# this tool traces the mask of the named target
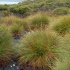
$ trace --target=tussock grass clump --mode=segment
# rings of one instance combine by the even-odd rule
[[[70,63],[67,61],[62,62],[58,61],[57,63],[56,61],[56,64],[53,70],[70,70]]]
[[[13,25],[12,23],[12,26],[10,28],[12,35],[15,39],[19,39],[20,38],[22,33],[23,33],[24,29],[23,25],[21,24],[14,23]]]
[[[1,22],[0,23],[7,26],[10,30],[13,36],[15,37],[19,37],[23,30],[24,30],[24,26],[23,19],[20,18],[15,16],[6,16],[8,17],[4,17],[0,19]]]
[[[66,55],[62,56],[63,61],[56,61],[55,66],[54,65],[53,70],[70,70],[70,33],[67,33],[66,36],[65,34],[63,38],[65,39],[63,39],[65,44],[65,45],[64,49],[65,47],[64,54]],[[64,60],[64,58],[65,58],[65,59]]]
[[[31,25],[31,29],[38,28],[43,28],[49,24],[49,20],[46,14],[42,13],[37,13],[39,14],[35,14],[34,16],[31,16],[30,25]]]
[[[21,55],[19,59],[21,65],[22,64],[26,64],[30,65],[36,69],[36,67],[38,67],[44,70],[46,70],[46,68],[50,68],[48,69],[50,70],[52,66],[53,65],[55,60],[57,60],[59,56],[60,50],[62,51],[62,49],[58,49],[62,47],[60,46],[62,39],[61,41],[61,37],[57,36],[58,35],[54,32],[47,31],[49,32],[43,31],[34,31],[36,32],[31,32],[26,35],[25,36],[22,40],[20,45],[21,49],[20,51]]]
[[[59,23],[54,26],[54,30],[58,32],[59,34],[63,34],[62,35],[67,33],[70,32],[70,17],[68,16],[69,17],[64,17],[63,19],[59,21]]]
[[[13,51],[12,46],[12,39],[11,35],[8,30],[7,27],[3,26],[0,26],[0,66],[6,66],[11,60],[13,52],[11,51]]]
[[[10,25],[16,23],[18,24],[19,22],[20,24],[23,23],[21,18],[14,16],[5,16],[7,17],[3,17],[0,19],[0,23],[3,24]]]
[[[29,16],[24,18],[23,21],[23,25],[25,30],[27,31],[40,29],[45,29],[49,24],[49,19],[46,13],[41,12],[40,14],[40,12],[33,15],[31,15]]]
[[[63,37],[66,44],[66,50],[68,51],[69,59],[70,57],[70,33],[68,33],[63,36],[65,37]]]

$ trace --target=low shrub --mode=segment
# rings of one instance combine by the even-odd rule
[[[19,14],[20,16],[20,14],[24,16],[28,15],[30,13],[31,9],[29,6],[30,5],[18,5],[20,4],[16,5],[10,7],[10,11],[16,14]]]
[[[9,8],[9,5],[0,5],[0,9],[1,11],[6,10],[10,9]]]
[[[69,14],[69,8],[61,7],[59,8],[57,8],[53,10],[53,14],[58,15],[64,15]]]

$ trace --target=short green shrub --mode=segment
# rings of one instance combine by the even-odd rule
[[[13,54],[12,43],[12,39],[11,35],[8,30],[7,27],[3,26],[0,25],[0,66],[5,66],[9,63],[11,62],[12,54]]]
[[[61,8],[57,8],[53,10],[53,14],[58,15],[62,15],[69,14],[69,9],[64,7],[59,7]]]
[[[8,10],[9,9],[9,5],[0,5],[0,9],[1,11]]]
[[[43,31],[34,31],[36,32],[33,31],[28,33],[27,33],[23,39],[22,40],[20,46],[20,56],[19,60],[20,64],[23,64],[21,65],[29,63],[27,64],[30,65],[34,67],[38,67],[44,70],[45,69],[46,70],[46,68],[50,68],[49,69],[53,66],[55,60],[58,59],[60,52],[60,49],[61,51],[63,50],[59,48],[61,48],[61,46],[60,45],[62,40],[61,39],[62,37],[57,36],[57,34],[53,32],[47,31],[49,32]]]
[[[30,5],[21,5],[17,4],[19,5],[14,5],[10,7],[10,11],[17,14],[22,14],[24,16],[28,15],[30,13],[31,9],[29,6]]]
[[[61,34],[67,34],[65,33],[70,32],[70,17],[67,17],[63,18],[63,19],[59,21],[59,23],[54,26],[54,30]]]

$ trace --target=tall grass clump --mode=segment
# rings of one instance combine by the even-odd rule
[[[10,64],[12,57],[13,53],[12,50],[13,52],[12,45],[12,39],[11,35],[8,30],[7,27],[3,26],[0,25],[0,66],[6,67],[4,66],[8,65],[9,62]]]
[[[59,23],[54,26],[54,30],[58,32],[58,33],[63,35],[69,32],[70,32],[70,17],[64,17],[63,19],[59,21]]]
[[[37,13],[39,14],[36,14],[32,17],[31,22],[31,27],[34,28],[39,28],[42,27],[40,28],[44,27],[43,28],[49,24],[49,20],[46,14],[42,13]]]
[[[12,23],[12,26],[10,28],[12,35],[15,39],[19,39],[23,33],[24,29],[23,25],[21,24],[14,23],[13,25]]]
[[[66,46],[64,47],[65,49],[64,53],[67,53],[62,57],[63,61],[56,61],[55,66],[54,65],[53,70],[70,70],[70,33],[68,33],[63,37],[64,39],[64,41]],[[65,58],[65,59],[64,60],[64,58]]]
[[[26,35],[25,36],[21,41],[20,48],[20,56],[19,60],[20,64],[24,65],[28,64],[26,65],[31,66],[35,69],[33,70],[37,70],[38,67],[39,69],[40,70],[51,70],[53,65],[54,65],[54,61],[58,59],[60,52],[61,51],[63,50],[59,48],[61,48],[61,46],[60,45],[62,40],[60,39],[63,37],[56,36],[58,35],[54,32],[47,31],[49,32],[43,31],[34,31],[36,32],[33,31],[31,32]]]
[[[54,66],[53,70],[70,70],[70,63],[67,61],[62,62],[58,61],[57,60],[55,67]]]
[[[66,50],[68,51],[69,58],[70,58],[70,33],[65,34],[65,36],[63,37],[66,44]],[[67,59],[69,59],[67,58]],[[70,59],[69,60],[70,60]]]
[[[23,19],[20,18],[15,16],[8,16],[6,17],[2,17],[0,20],[1,22],[0,23],[7,26],[9,29],[10,27],[10,30],[12,34],[12,36],[16,38],[16,37],[20,37],[21,33],[24,29],[23,23]]]
[[[14,16],[5,16],[7,17],[2,17],[0,20],[0,24],[12,25],[14,23],[18,23],[16,24],[21,23],[19,24],[23,23],[21,18]]]

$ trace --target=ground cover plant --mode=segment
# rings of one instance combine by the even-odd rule
[[[16,64],[15,65],[11,64],[19,70],[70,70],[70,36],[70,0],[26,0],[17,4],[5,5],[0,5],[0,70],[1,68],[1,67],[5,70],[6,67],[10,66],[10,70],[12,70],[11,67],[12,69],[11,65],[10,65],[12,62]],[[15,70],[15,68],[13,68],[14,70]]]
[[[12,43],[12,37],[10,33],[8,32],[7,27],[3,26],[0,26],[0,66],[4,67],[10,63],[12,59],[13,52]]]

